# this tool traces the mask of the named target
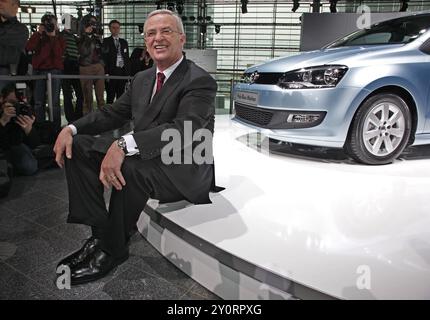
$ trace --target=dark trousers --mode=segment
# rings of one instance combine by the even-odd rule
[[[110,80],[106,82],[107,104],[111,104],[115,101],[114,100],[119,98],[124,92],[126,83],[127,83],[127,80],[122,80],[108,79]],[[124,68],[113,67],[111,71],[110,75],[122,76],[126,76],[128,75]]]
[[[31,149],[25,144],[21,142],[21,144],[13,146],[5,152],[8,160],[12,165],[15,173],[19,175],[32,175],[36,173],[38,169],[38,162],[32,153]]]
[[[78,79],[62,79],[62,84],[61,82],[63,92],[64,104],[64,110],[66,119],[70,123],[82,117],[83,115],[83,95],[80,80]],[[76,98],[76,102],[75,107],[73,101],[73,92]]]
[[[1,66],[0,64],[0,75],[3,76],[9,76],[10,74],[10,67],[8,66]],[[0,80],[0,93],[2,89],[12,81],[6,80]],[[12,76],[11,79],[12,80],[13,80]]]
[[[104,154],[92,150],[92,146],[96,138],[85,135],[76,135],[73,140],[72,159],[66,161],[66,173],[69,197],[69,213],[68,222],[85,224],[93,227],[93,232],[96,231],[96,235],[101,241],[101,249],[115,257],[121,257],[128,251],[127,244],[129,239],[136,229],[136,223],[149,197],[165,202],[170,202],[182,200],[183,196],[173,185],[161,169],[161,163],[160,159],[142,160],[138,155],[125,158],[121,170],[127,184],[119,192],[113,187],[108,210],[106,207],[103,195],[105,189],[99,179],[100,167]]]
[[[45,121],[46,115],[46,99],[47,89],[46,84],[47,80],[43,79],[35,80],[34,93],[34,106],[36,118],[36,122],[41,122]],[[60,131],[59,130],[61,127],[61,112],[60,101],[61,79],[52,79],[52,88],[53,118],[51,119],[54,124],[56,130]],[[46,75],[50,73],[54,75],[61,75],[62,71],[57,69],[43,70],[37,70],[33,70],[33,75]]]

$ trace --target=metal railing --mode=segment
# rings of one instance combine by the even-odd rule
[[[49,114],[49,120],[53,120],[52,79],[90,79],[97,80],[95,79],[116,80],[125,80],[129,81],[134,77],[130,76],[123,76],[101,75],[60,75],[48,73],[45,75],[11,76],[0,75],[0,81],[4,80],[12,82],[46,80],[47,96],[47,103]],[[222,97],[220,104],[224,104],[222,108],[216,105],[216,110],[226,113],[232,114],[233,95],[232,94],[234,86],[240,79],[241,73],[233,72],[214,72],[210,74],[214,77],[218,84],[217,97]],[[228,105],[226,107],[226,101],[228,101]]]

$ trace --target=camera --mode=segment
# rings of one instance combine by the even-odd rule
[[[85,28],[92,27],[92,29],[91,34],[96,35],[100,34],[99,33],[99,29],[98,26],[96,22],[90,20],[85,23]]]
[[[23,115],[32,116],[34,115],[34,111],[31,105],[30,106],[27,102],[26,92],[27,88],[26,83],[21,83],[17,82],[15,86],[15,94],[18,101],[14,102],[13,107],[14,107],[16,112],[16,116]]]
[[[42,18],[41,20],[42,24],[45,28],[45,31],[49,33],[55,31],[55,22],[56,18],[55,15],[48,13],[46,13]]]
[[[55,29],[55,24],[51,22],[47,22],[43,24],[45,28],[46,32],[50,33],[54,31]]]
[[[101,36],[103,33],[103,31],[100,24],[98,22],[96,17],[90,14],[89,14],[85,16],[84,16],[81,21],[81,31],[84,32],[87,28],[92,27],[90,34],[91,35],[97,36]]]
[[[63,24],[65,29],[70,30],[72,34],[78,34],[79,30],[79,24],[77,19],[71,15],[69,14],[63,14],[62,18],[62,24]]]
[[[101,27],[96,23],[92,22],[94,23],[89,24],[92,26],[92,34],[97,36],[101,36],[103,32],[102,31]]]
[[[19,115],[26,116],[24,115],[30,116],[30,117],[34,115],[33,109],[27,102],[23,101],[18,101],[14,103],[13,106],[14,107],[16,112],[16,116],[21,116]]]

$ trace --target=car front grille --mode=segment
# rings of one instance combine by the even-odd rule
[[[284,73],[258,73],[259,77],[255,81],[254,83],[257,84],[276,85],[281,77],[282,77]],[[253,73],[249,73],[247,74],[244,75],[249,77],[252,74]]]
[[[270,122],[271,121],[273,116],[273,112],[268,110],[263,110],[249,107],[242,104],[236,102],[235,104],[236,116],[240,118],[241,119],[256,125],[263,126],[267,126]]]

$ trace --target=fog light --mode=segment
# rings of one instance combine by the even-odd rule
[[[318,121],[320,119],[320,115],[316,114],[290,114],[288,117],[287,122],[294,123],[310,123]]]

